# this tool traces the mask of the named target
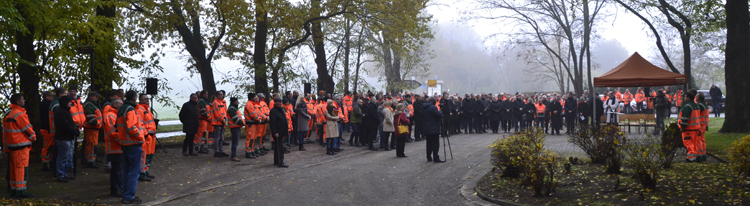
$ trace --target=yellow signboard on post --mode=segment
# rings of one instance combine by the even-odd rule
[[[437,87],[437,80],[428,80],[428,87]]]

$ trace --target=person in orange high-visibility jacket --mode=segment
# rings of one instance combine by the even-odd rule
[[[122,195],[120,190],[122,178],[122,172],[121,163],[123,158],[121,145],[119,143],[119,135],[116,124],[117,118],[117,110],[123,105],[123,101],[119,98],[111,99],[110,106],[104,108],[104,117],[103,121],[104,123],[103,127],[105,136],[105,149],[107,156],[107,160],[111,162],[110,177],[110,194],[113,196],[120,196]]]
[[[629,89],[626,89],[625,93],[622,96],[622,101],[623,101],[626,112],[626,113],[630,113],[631,107],[630,108],[630,103],[633,99],[634,97],[632,93],[630,93]]]
[[[682,96],[683,98],[683,90],[679,90],[675,96],[674,98],[675,106],[679,107],[678,108],[682,107],[683,100]]]
[[[698,157],[697,158],[698,162],[705,162],[707,159],[706,149],[705,134],[708,130],[709,116],[709,107],[705,101],[705,97],[703,93],[698,93],[697,91],[693,92],[697,94],[695,104],[700,108],[700,120],[699,118],[700,126],[700,133],[696,141],[697,145]]]
[[[292,117],[294,114],[293,107],[294,106],[290,103],[288,98],[284,98],[282,101],[282,107],[284,107],[285,114],[287,119],[288,127],[287,132],[287,136],[282,138],[284,139],[281,141],[285,144],[282,144],[282,148],[285,152],[289,152],[288,147],[291,147],[290,137],[294,137],[291,134],[293,130],[293,124]]]
[[[263,138],[265,137],[267,130],[268,121],[269,121],[270,108],[266,102],[265,101],[265,95],[261,93],[257,95],[260,99],[259,104],[261,108],[261,111],[263,111],[264,118],[261,120],[260,125],[258,128],[259,131],[255,134],[259,135],[258,141],[259,141],[258,145],[260,148],[260,152],[262,153],[266,153],[269,151],[265,147],[263,143]]]
[[[102,120],[103,116],[98,106],[99,98],[99,94],[94,91],[89,92],[87,99],[84,105],[84,112],[86,120],[83,125],[84,129],[85,157],[87,161],[86,168],[96,168],[100,167],[96,164],[96,153],[95,149],[98,145],[99,131],[103,124]]]
[[[202,153],[205,154],[209,153],[207,144],[208,138],[208,133],[210,127],[213,131],[209,118],[208,110],[206,109],[208,106],[208,91],[201,91],[199,95],[198,105],[199,111],[199,126],[198,131],[195,135],[194,142],[197,149],[198,153]]]
[[[217,91],[214,100],[212,104],[211,118],[210,119],[214,129],[214,157],[229,157],[230,155],[224,152],[223,148],[224,138],[225,124],[227,120],[227,109],[225,99],[225,94],[223,90]]]
[[[230,130],[232,140],[231,145],[231,150],[230,161],[240,162],[240,158],[237,155],[237,147],[239,144],[239,140],[240,132],[242,128],[245,124],[243,117],[239,109],[239,101],[237,97],[230,97],[230,104],[227,109],[228,122],[228,126]]]
[[[207,121],[208,125],[206,127],[207,132],[206,143],[206,148],[207,148],[214,144],[215,138],[215,127],[213,124],[217,106],[215,100],[217,95],[213,95],[209,97],[209,98],[206,105],[206,109],[208,117]]]
[[[548,130],[548,124],[546,116],[547,112],[545,102],[546,104],[546,99],[547,98],[543,97],[533,105],[536,107],[535,124],[535,126],[540,128],[544,128],[544,132]]]
[[[31,148],[32,142],[36,140],[36,135],[31,124],[24,108],[25,100],[21,94],[15,94],[10,97],[11,108],[5,115],[3,119],[3,151],[8,153],[10,162],[9,167],[9,181],[11,192],[11,197],[20,198],[30,198],[34,196],[27,192],[27,182],[29,159],[29,153]]]
[[[308,116],[309,114],[311,118],[312,119],[308,121],[308,126],[309,130],[307,131],[306,138],[309,143],[309,139],[312,133],[310,132],[314,131],[315,127],[315,118],[317,114],[317,112],[315,106],[315,100],[312,99],[310,94],[305,94],[305,96],[304,100],[306,104],[308,112]]]
[[[248,158],[253,158],[258,157],[261,155],[260,151],[256,150],[257,146],[257,139],[259,136],[257,133],[259,132],[260,122],[265,118],[263,113],[260,107],[259,98],[253,93],[248,93],[248,100],[245,105],[243,114],[245,121],[247,125],[245,128],[246,132],[245,157]]]
[[[151,175],[149,171],[153,156],[155,152],[156,138],[155,136],[156,132],[156,123],[154,119],[153,114],[150,109],[149,98],[148,94],[139,94],[139,103],[136,108],[137,113],[142,121],[142,123],[147,133],[144,139],[144,143],[142,147],[144,151],[144,155],[142,156],[141,175],[143,177],[147,177],[153,179],[156,177]]]
[[[119,137],[119,142],[123,151],[123,158],[122,169],[123,173],[122,184],[122,203],[139,203],[140,199],[135,198],[138,180],[147,181],[151,179],[139,179],[139,172],[143,151],[142,146],[145,140],[147,133],[135,108],[136,106],[135,102],[138,96],[137,92],[130,90],[125,95],[126,99],[123,105],[118,109],[117,122],[117,130]]]
[[[84,111],[83,106],[81,103],[80,98],[77,94],[78,92],[78,87],[75,85],[71,85],[68,90],[68,96],[72,98],[73,103],[74,103],[70,110],[72,116],[75,123],[79,130],[83,128],[83,125],[86,119]]]
[[[700,129],[700,111],[698,107],[694,102],[695,93],[689,92],[684,93],[684,104],[679,114],[678,126],[679,126],[682,132],[683,142],[687,150],[686,162],[693,162],[697,161],[698,152],[697,147],[697,143],[696,141],[701,132]]]
[[[315,107],[316,113],[315,119],[317,131],[316,135],[320,144],[321,145],[325,145],[323,144],[326,143],[325,133],[326,135],[325,128],[325,118],[324,114],[326,110],[327,104],[327,99],[324,97],[322,97],[318,99],[318,103]]]

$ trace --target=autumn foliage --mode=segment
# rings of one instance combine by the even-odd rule
[[[511,136],[496,141],[490,148],[492,148],[491,159],[494,166],[503,169],[502,177],[518,178],[522,175],[521,185],[532,187],[535,196],[551,194],[558,183],[554,175],[559,166],[561,158],[550,151],[543,148],[543,143],[545,139],[545,135],[543,129],[533,128]]]

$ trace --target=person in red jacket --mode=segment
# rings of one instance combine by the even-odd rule
[[[147,133],[140,118],[136,113],[136,106],[135,102],[138,95],[137,92],[130,90],[125,95],[126,99],[123,106],[118,109],[117,122],[117,131],[119,135],[119,142],[123,151],[123,160],[121,165],[123,173],[122,184],[123,184],[122,203],[127,204],[139,204],[143,201],[135,196],[139,175],[140,177],[141,156],[143,152],[142,146],[144,143]]]
[[[396,153],[397,157],[403,158],[407,157],[404,152],[406,139],[409,137],[409,130],[407,129],[405,133],[400,133],[399,127],[404,126],[408,128],[410,122],[405,112],[404,113],[405,107],[403,103],[398,103],[396,106],[396,110],[394,116],[394,120],[395,130],[394,134],[396,138]]]
[[[3,148],[4,152],[8,152],[10,161],[9,170],[9,179],[11,191],[11,197],[22,198],[30,198],[34,196],[27,192],[27,182],[29,159],[29,153],[32,145],[32,141],[36,140],[36,135],[31,124],[24,108],[25,100],[21,94],[15,94],[10,97],[11,109],[5,115],[3,121],[4,126],[3,133]]]

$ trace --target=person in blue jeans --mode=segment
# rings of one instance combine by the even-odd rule
[[[140,172],[141,156],[143,151],[141,146],[135,146],[130,148],[123,147],[123,160],[121,164],[123,181],[122,179],[123,197],[122,202],[125,203],[136,202],[140,203],[140,199],[134,196],[137,188],[138,180],[139,175],[140,177]]]
[[[56,166],[57,171],[55,175],[58,182],[66,183],[73,179],[68,176],[67,172],[73,168],[73,159],[71,155],[72,149],[71,147],[75,137],[81,134],[72,118],[70,111],[73,99],[67,96],[63,96],[59,98],[59,105],[53,105],[51,109],[54,113],[54,123],[56,130],[55,136],[54,137],[58,152]]]
[[[121,165],[122,171],[122,203],[127,204],[139,204],[143,201],[135,196],[138,180],[140,176],[141,159],[143,154],[142,146],[144,142],[146,134],[140,119],[135,110],[135,100],[138,96],[137,92],[131,90],[126,93],[124,104],[118,109],[117,124],[119,139],[123,153],[123,157]]]

